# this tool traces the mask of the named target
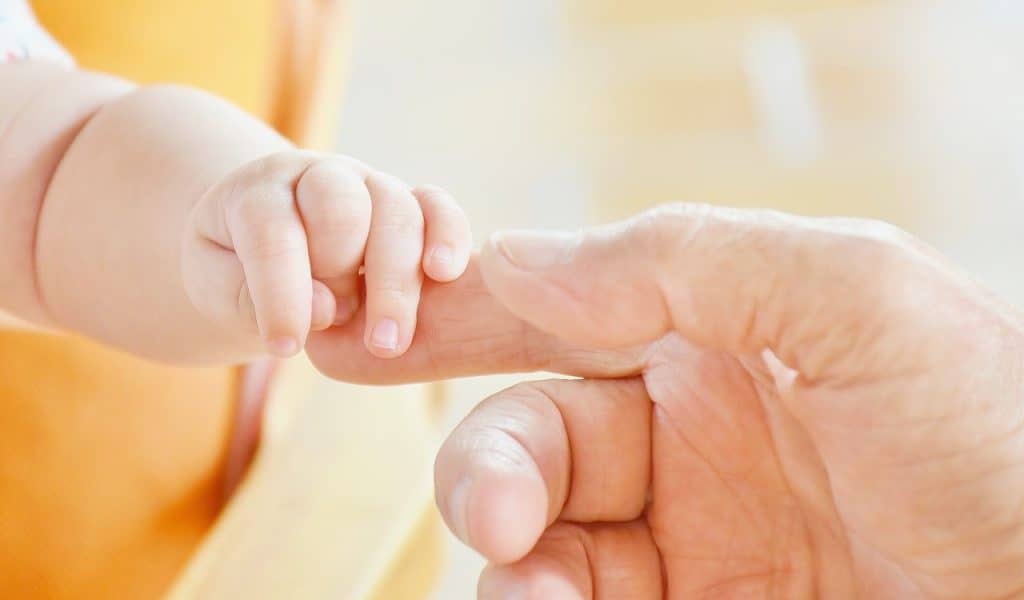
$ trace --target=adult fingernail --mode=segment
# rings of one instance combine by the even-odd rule
[[[269,340],[268,344],[268,348],[271,353],[277,356],[284,358],[290,357],[298,352],[298,342],[294,338],[285,336],[286,337],[279,337]]]
[[[333,323],[335,325],[341,325],[347,322],[353,317],[359,306],[358,300],[352,296],[347,296],[342,298],[338,299],[336,313]]]
[[[568,262],[579,241],[579,234],[557,231],[514,230],[496,233],[492,238],[492,242],[508,262],[523,270],[543,270]]]
[[[469,476],[465,476],[456,483],[449,496],[448,507],[448,517],[452,532],[455,536],[468,545],[470,544],[468,525],[468,509],[469,497],[472,485],[472,481]]]
[[[374,326],[371,336],[371,344],[378,348],[391,351],[397,350],[398,344],[399,330],[397,322],[392,319],[383,319]]]

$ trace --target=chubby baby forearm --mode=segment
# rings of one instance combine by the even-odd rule
[[[240,167],[267,154],[291,148],[289,143],[268,127],[224,101],[202,92],[180,87],[139,88],[104,105],[77,135],[51,180],[39,218],[36,254],[39,292],[51,317],[63,326],[145,357],[175,362],[214,363],[244,361],[265,351],[257,332],[224,326],[198,312],[183,286],[181,252],[185,228],[190,212],[206,191]]]
[[[0,159],[0,179],[15,182],[0,190],[2,207],[19,215],[0,230],[0,236],[18,258],[0,261],[0,282],[11,282],[0,294],[0,310],[39,325],[76,332],[144,357],[183,364],[219,364],[241,362],[268,352],[287,357],[303,349],[308,334],[350,322],[362,309],[366,350],[384,359],[402,355],[412,343],[423,281],[449,282],[459,277],[468,265],[472,244],[468,219],[449,194],[434,186],[412,187],[351,157],[300,151],[267,126],[224,101],[197,90],[170,86],[136,88],[103,76],[67,71],[47,73],[34,88],[21,80],[18,90],[36,90],[7,110],[9,127],[0,152],[16,157],[9,165]],[[8,76],[31,80],[35,66],[0,67],[0,86]]]
[[[112,78],[40,64],[0,66],[0,88],[21,90],[21,103],[5,97],[0,121],[9,124],[0,138],[0,178],[10,182],[0,197],[4,215],[0,236],[6,258],[0,269],[0,308],[23,320],[55,329],[74,331],[141,356],[181,363],[230,363],[251,358],[264,350],[258,335],[222,327],[198,313],[184,291],[181,270],[181,247],[186,218],[203,193],[233,170],[261,156],[290,148],[289,143],[263,124],[225,102],[202,92],[178,87],[138,88]]]
[[[3,326],[19,323],[49,327],[54,326],[41,302],[35,274],[35,249],[38,219],[50,180],[78,132],[105,103],[130,91],[130,86],[115,79],[88,74],[45,63],[0,65],[0,204],[0,312],[7,313]]]

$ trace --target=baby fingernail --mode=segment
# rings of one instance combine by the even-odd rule
[[[371,336],[371,344],[378,348],[391,351],[397,350],[398,344],[399,329],[396,321],[392,319],[383,319],[374,326]]]
[[[298,343],[293,337],[280,337],[269,340],[268,344],[268,348],[271,353],[277,356],[284,358],[292,356],[298,352]]]
[[[433,248],[429,256],[428,260],[437,266],[446,267],[452,264],[454,260],[454,253],[452,248],[447,245],[438,245]]]

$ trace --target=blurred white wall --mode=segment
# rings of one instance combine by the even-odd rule
[[[417,1],[393,0],[355,0],[355,62],[341,129],[340,148],[412,181],[436,183],[451,190],[468,210],[476,232],[482,236],[499,227],[520,225],[577,226],[587,216],[587,185],[574,158],[543,125],[555,110],[548,97],[560,87],[558,65],[567,39],[560,25],[558,3],[547,0],[519,0],[511,2],[461,0]]]

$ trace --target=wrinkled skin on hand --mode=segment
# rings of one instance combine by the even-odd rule
[[[336,376],[358,371],[377,381],[494,371],[549,369],[587,377],[521,384],[484,401],[451,435],[437,458],[438,502],[453,532],[492,561],[480,581],[480,598],[855,598],[1024,598],[1024,330],[1020,316],[908,235],[873,222],[804,219],[774,214],[674,204],[617,225],[566,235],[510,233],[493,237],[465,280],[431,292],[425,305],[429,334],[402,362],[337,365],[353,334],[342,329],[314,338],[310,353],[325,371]]]

